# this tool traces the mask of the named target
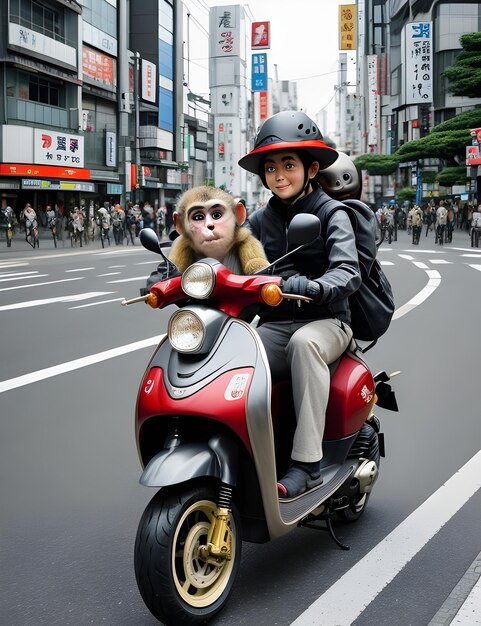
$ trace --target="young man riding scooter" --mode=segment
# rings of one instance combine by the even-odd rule
[[[279,497],[292,498],[324,482],[321,474],[322,444],[330,381],[329,365],[342,355],[352,339],[348,298],[361,285],[361,279],[355,237],[349,216],[339,203],[339,210],[334,211],[316,244],[290,257],[291,266],[283,275],[282,292],[310,297],[313,301],[299,306],[297,302],[285,301],[279,306],[261,313],[258,331],[266,350],[273,379],[278,380],[291,375],[294,404],[297,422],[291,455],[292,461],[284,476],[277,480]],[[273,194],[266,206],[251,215],[247,225],[263,246],[269,261],[273,262],[286,252],[286,230],[292,218],[301,212],[319,215],[324,204],[331,200],[319,184],[319,172],[336,162],[339,153],[327,145],[315,123],[302,111],[283,111],[266,120],[257,134],[254,149],[238,161],[241,167],[259,176],[262,182]]]

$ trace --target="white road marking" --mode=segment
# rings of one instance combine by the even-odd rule
[[[107,281],[107,284],[113,284],[129,282],[138,281],[144,281],[148,278],[145,275],[140,277],[135,277],[110,281]]]
[[[0,382],[0,393],[24,386],[62,374],[129,353],[147,347],[158,344],[164,335],[159,335],[102,352],[63,363],[47,368]]]
[[[38,274],[38,271],[31,271],[27,272],[11,272],[3,274],[0,274],[0,278],[7,277],[25,276],[28,275],[32,276],[33,275]]]
[[[120,265],[108,266],[108,269],[112,269],[123,268],[128,267],[124,264],[122,265]]]
[[[43,286],[47,285],[74,281],[79,280],[83,280],[85,277],[78,277],[76,278],[71,278],[58,280],[26,285],[18,285],[13,287],[1,288],[0,287],[0,291],[14,290],[33,287]]]
[[[92,267],[84,267],[86,268],[81,268],[65,270],[66,273],[78,272],[85,271],[93,270],[96,268]]]
[[[122,273],[120,272],[109,272],[111,273],[106,273],[98,275],[96,276],[99,277],[105,277],[110,276],[119,275]]]
[[[417,261],[413,261],[413,265],[414,265],[419,268],[422,269],[426,270],[429,269],[427,265],[421,262]]]
[[[105,295],[114,292],[88,292],[85,293],[67,296],[62,296],[44,299],[40,299],[22,302],[9,305],[0,306],[0,311],[23,309],[24,308],[30,308],[54,303],[65,302],[73,302]]]
[[[39,274],[35,272],[33,272],[28,275],[6,278],[2,278],[1,277],[0,282],[7,282],[17,280],[22,280],[48,276],[48,274]]]
[[[350,626],[405,566],[434,536],[481,487],[481,450],[362,559],[347,572],[302,614],[290,626]]]
[[[125,299],[122,296],[121,298],[117,298],[105,300],[87,304],[75,306],[73,307],[69,307],[69,310],[79,309],[89,307],[95,306],[107,303],[121,301]]]
[[[393,262],[389,261],[380,261],[380,265],[383,266],[393,266],[394,264]]]
[[[428,261],[432,264],[439,264],[437,265],[446,264],[452,264],[453,262],[443,259],[431,259]]]
[[[467,258],[471,258],[480,259],[481,261],[481,253],[477,253],[479,254],[467,254],[459,255],[462,257]]]
[[[6,261],[4,262],[0,262],[0,269],[4,269],[12,267],[18,267],[27,266],[31,263],[25,262],[18,262],[12,261],[10,262]]]
[[[401,258],[412,261],[414,261],[414,257],[413,257],[409,255],[403,254],[401,254],[397,255]]]
[[[427,285],[410,300],[395,311],[392,319],[398,319],[406,314],[426,300],[437,288],[441,282],[441,276],[437,270],[431,270],[425,270],[429,278]]]
[[[481,265],[473,264],[469,264],[468,263],[469,267],[471,267],[479,271],[481,271]]]

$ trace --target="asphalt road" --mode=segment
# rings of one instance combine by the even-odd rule
[[[153,311],[144,305],[120,307],[119,300],[136,296],[157,260],[138,246],[100,249],[97,244],[84,249],[30,249],[10,248],[0,247],[0,306],[2,329],[2,358],[0,364],[0,465],[2,566],[0,576],[2,624],[13,626],[73,625],[146,626],[158,623],[147,611],[137,591],[133,569],[133,543],[140,514],[153,493],[137,484],[140,470],[132,427],[137,388],[154,345],[142,347],[137,343],[164,332],[169,311]],[[455,233],[453,244],[435,248],[433,236],[422,238],[420,247],[412,247],[406,232],[390,246],[382,245],[379,257],[396,293],[397,314],[387,335],[365,356],[373,370],[403,371],[394,381],[400,407],[398,414],[378,410],[386,437],[387,455],[367,510],[358,523],[337,529],[351,551],[339,551],[327,534],[302,528],[275,542],[262,545],[244,544],[241,568],[230,602],[212,623],[216,626],[333,624],[427,626],[481,549],[479,518],[481,501],[477,473],[468,471],[480,450],[481,424],[479,417],[479,291],[481,283],[481,251],[471,249],[466,233]],[[330,610],[335,606],[342,618],[327,618],[322,598]],[[373,581],[370,599],[363,586],[370,577]],[[455,482],[458,476],[467,494]]]

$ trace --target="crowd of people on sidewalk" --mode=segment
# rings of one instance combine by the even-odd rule
[[[469,233],[473,242],[481,227],[481,204],[477,205],[473,202],[460,202],[456,200],[431,199],[421,207],[413,203],[407,202],[401,207],[392,199],[388,205],[384,204],[377,209],[376,213],[380,226],[382,238],[389,241],[397,241],[398,230],[405,230],[412,235],[413,245],[419,244],[420,238],[424,228],[426,238],[431,232],[434,236],[436,244],[451,243],[453,239],[453,234],[456,229]]]
[[[135,240],[142,228],[147,227],[153,228],[160,239],[168,234],[173,225],[173,204],[167,203],[156,209],[148,202],[136,203],[128,202],[123,209],[119,203],[112,205],[106,201],[103,207],[96,206],[93,202],[88,206],[72,206],[67,209],[60,205],[48,204],[36,210],[28,202],[18,216],[9,205],[6,198],[1,198],[0,221],[3,230],[4,224],[10,224],[13,232],[23,233],[26,241],[34,247],[39,247],[40,231],[43,238],[52,237],[63,246],[70,242],[71,247],[80,247],[96,240],[101,240],[102,245],[135,245]]]

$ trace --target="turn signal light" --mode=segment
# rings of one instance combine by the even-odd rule
[[[283,299],[283,295],[281,290],[278,285],[270,283],[262,286],[261,291],[261,297],[263,301],[268,305],[272,306],[276,306],[280,304]]]
[[[146,298],[146,303],[153,308],[157,308],[158,306],[158,296],[151,292],[148,295]]]

